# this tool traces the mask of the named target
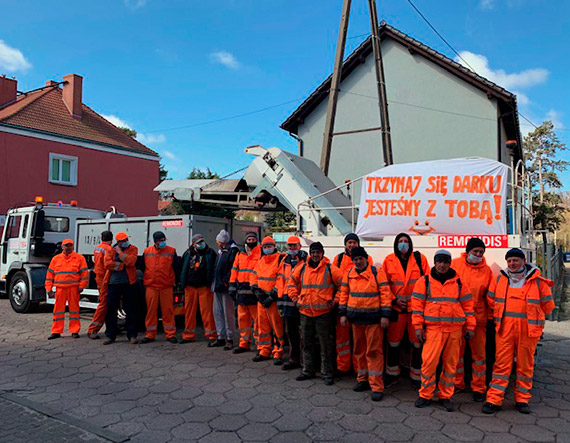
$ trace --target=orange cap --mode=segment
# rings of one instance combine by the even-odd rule
[[[73,245],[74,243],[72,239],[64,239],[62,242],[62,246],[69,244]]]
[[[266,236],[263,240],[262,242],[262,246],[271,244],[272,245],[276,245],[276,243],[274,239],[270,236]]]
[[[120,233],[117,233],[115,238],[116,238],[117,241],[122,241],[128,239],[128,234],[123,232],[118,232]]]
[[[287,244],[301,244],[299,237],[295,236],[290,236],[287,241]]]

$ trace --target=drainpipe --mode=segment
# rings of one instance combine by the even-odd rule
[[[302,139],[295,134],[291,132],[289,132],[289,135],[294,138],[297,142],[297,149],[298,147],[297,155],[301,157],[303,157],[304,153],[304,143]]]

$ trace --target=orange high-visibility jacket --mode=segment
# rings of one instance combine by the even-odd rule
[[[342,275],[340,269],[330,263],[328,258],[324,257],[314,269],[305,262],[295,268],[289,280],[288,293],[292,301],[296,302],[300,313],[309,317],[317,317],[332,311],[334,304],[335,295],[342,281]]]
[[[346,252],[344,252],[337,255],[334,259],[332,264],[340,269],[342,277],[344,277],[348,271],[354,267],[352,259]],[[368,256],[368,263],[371,267],[374,263],[372,257]]]
[[[250,278],[250,284],[253,289],[259,289],[262,291],[269,293],[274,289],[277,283],[277,277],[281,261],[286,255],[276,252],[269,255],[262,255],[255,266]]]
[[[451,332],[462,328],[465,323],[467,330],[474,330],[476,324],[473,307],[473,298],[467,286],[456,275],[442,284],[430,275],[420,278],[416,284],[412,296],[412,323],[416,329],[421,329],[425,326],[433,330],[439,330],[443,332]]]
[[[241,305],[257,305],[257,299],[251,290],[250,283],[254,269],[261,256],[261,249],[259,245],[256,245],[248,255],[247,252],[241,252],[236,255],[230,276],[229,285],[229,290],[237,290],[237,302]]]
[[[138,248],[131,244],[128,248],[124,249],[121,254],[117,254],[113,248],[105,254],[105,266],[108,271],[120,271],[126,268],[126,271],[130,284],[136,283],[136,264],[138,252]]]
[[[146,248],[143,253],[144,263],[145,263],[144,282],[145,287],[156,289],[166,289],[174,286],[176,277],[174,270],[174,265],[176,258],[176,248],[169,246],[158,249],[153,245]]]
[[[542,277],[538,268],[530,270],[523,287],[523,293],[526,297],[526,317],[528,324],[528,333],[529,337],[540,337],[544,328],[545,320],[545,316],[551,313],[555,306],[550,289],[555,283],[550,280]],[[497,279],[493,279],[488,295],[489,308],[493,311],[496,331],[499,331],[505,310],[506,297],[508,297],[509,279],[505,272],[502,270]]]
[[[82,289],[87,287],[89,278],[87,264],[85,258],[77,252],[73,252],[67,256],[63,253],[56,255],[50,262],[46,275],[45,284],[45,288],[47,292],[51,291],[54,287],[71,287],[76,286]]]
[[[357,324],[377,324],[382,317],[390,317],[392,301],[394,297],[389,289],[387,279],[383,269],[368,265],[366,269],[360,273],[353,268],[344,275],[342,280],[339,304],[339,315],[348,317],[351,322]]]
[[[487,292],[493,280],[493,274],[484,257],[481,263],[475,264],[467,263],[467,259],[468,253],[464,252],[461,256],[452,260],[451,268],[455,270],[460,278],[463,284],[467,285],[473,297],[474,303],[474,311],[477,325],[486,325],[489,315],[489,310],[487,300]]]
[[[406,270],[405,272],[399,259],[395,253],[390,253],[385,259],[382,266],[386,276],[391,291],[397,299],[401,299],[405,301],[410,301],[414,286],[417,281],[422,275],[417,263],[416,259],[413,253],[409,256]],[[423,275],[429,274],[429,265],[425,256],[420,254]],[[401,309],[398,305],[394,304],[393,308],[401,312]]]
[[[101,242],[94,250],[94,271],[97,277],[100,278],[104,277],[107,272],[104,261],[106,253],[109,251],[112,251],[112,246],[105,242]]]

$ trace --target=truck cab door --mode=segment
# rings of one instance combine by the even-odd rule
[[[21,261],[20,255],[21,247],[21,240],[22,220],[23,216],[20,214],[15,215],[10,215],[7,220],[5,226],[2,244],[2,253],[0,269],[2,278],[7,274],[11,264],[17,261]]]

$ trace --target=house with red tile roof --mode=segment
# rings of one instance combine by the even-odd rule
[[[152,190],[159,182],[159,155],[122,131],[82,102],[82,77],[75,74],[65,75],[62,82],[48,81],[43,87],[27,92],[19,92],[16,80],[0,76],[0,215],[15,205],[34,201],[35,196],[42,196],[45,202],[59,202],[68,203],[74,199],[82,207],[105,210],[112,206],[129,216],[155,215],[157,211],[158,193]]]

